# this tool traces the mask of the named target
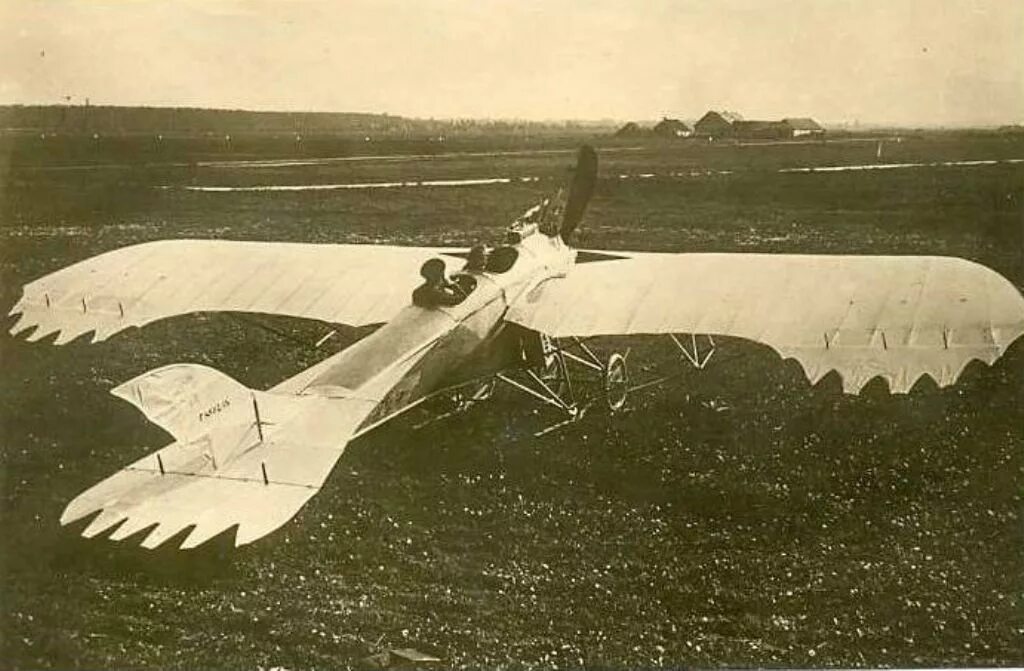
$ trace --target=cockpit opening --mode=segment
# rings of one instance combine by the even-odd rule
[[[504,273],[510,270],[518,259],[519,252],[515,247],[509,246],[503,246],[495,249],[491,252],[487,260],[486,267],[487,272],[498,274]]]

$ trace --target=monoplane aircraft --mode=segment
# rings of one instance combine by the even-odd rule
[[[1024,298],[1010,282],[989,268],[958,258],[928,257],[709,253],[578,252],[570,245],[597,182],[597,153],[583,147],[567,190],[539,203],[509,227],[506,241],[488,253],[477,248],[465,268],[449,279],[444,262],[461,265],[467,254],[461,249],[206,240],[158,241],[115,250],[67,267],[28,284],[11,314],[22,313],[11,333],[35,327],[29,341],[55,334],[58,345],[91,331],[95,342],[127,329],[188,312],[223,311],[285,315],[354,326],[384,324],[360,341],[268,390],[251,389],[210,367],[188,363],[166,365],[124,382],[112,390],[173,436],[175,442],[129,465],[75,498],[62,513],[63,525],[96,514],[81,533],[88,538],[115,527],[108,537],[117,541],[138,534],[148,549],[179,536],[182,548],[192,548],[236,526],[235,545],[248,544],[285,524],[321,488],[349,442],[431,397],[463,388],[480,397],[495,383],[507,385],[552,407],[568,421],[580,415],[567,370],[570,365],[602,377],[608,405],[615,410],[625,404],[629,378],[624,355],[598,358],[585,340],[600,335],[667,334],[695,366],[707,365],[715,335],[732,336],[760,342],[799,362],[812,384],[834,369],[848,393],[858,393],[871,378],[882,377],[893,393],[906,393],[923,374],[940,386],[951,385],[972,359],[992,364],[1024,330]]]

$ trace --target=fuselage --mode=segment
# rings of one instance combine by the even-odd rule
[[[493,373],[513,365],[520,354],[517,338],[511,337],[504,316],[511,305],[546,280],[565,275],[574,265],[576,253],[558,235],[550,236],[531,230],[516,244],[501,248],[501,252],[514,260],[509,268],[501,272],[483,271],[472,275],[477,285],[459,305],[425,308],[410,304],[375,332],[335,355],[275,387],[275,393],[357,398],[373,401],[375,405],[354,434],[359,435],[437,393]]]

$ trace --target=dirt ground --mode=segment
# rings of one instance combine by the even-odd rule
[[[63,506],[83,489],[168,440],[165,434],[107,391],[126,379],[172,361],[210,364],[252,387],[266,387],[325,356],[312,346],[332,326],[282,318],[201,314],[169,320],[89,346],[82,339],[60,348],[0,335],[0,521],[0,666],[7,668],[345,668],[382,649],[411,647],[441,657],[441,668],[672,668],[696,666],[999,666],[1024,664],[1024,345],[1018,342],[993,368],[972,363],[958,385],[941,391],[925,379],[907,396],[891,396],[878,380],[857,397],[844,396],[834,375],[811,388],[797,364],[758,344],[723,338],[710,366],[633,396],[623,413],[589,412],[579,423],[538,438],[533,433],[555,418],[508,392],[453,418],[426,424],[437,405],[410,414],[351,444],[322,492],[282,531],[237,551],[225,537],[191,553],[83,539],[57,523]],[[205,160],[256,160],[274,156],[192,156],[185,165],[121,164],[75,169],[31,157],[31,146],[19,148],[0,179],[0,305],[6,314],[26,281],[96,253],[136,242],[171,237],[463,245],[496,237],[508,222],[561,180],[571,153],[510,154],[275,165],[200,165]],[[602,174],[580,246],[607,249],[954,255],[985,263],[1024,288],[1024,163],[1005,163],[806,173],[778,172],[790,168],[863,164],[877,161],[877,141],[750,147],[675,143],[601,147]],[[930,163],[1024,158],[1024,142],[992,134],[935,134],[886,140],[882,162]],[[486,185],[297,191],[195,191],[188,188],[507,178],[513,181]],[[628,348],[636,379],[678,366],[667,339],[598,340],[601,353]],[[363,334],[350,328],[326,345],[333,352]],[[596,383],[582,378],[583,392],[597,393]]]

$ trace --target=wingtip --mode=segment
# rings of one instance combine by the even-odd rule
[[[23,295],[11,308],[7,314],[7,316],[12,316],[16,314],[24,313],[27,301],[25,296]]]
[[[77,511],[73,513],[69,512],[69,508],[65,508],[59,519],[59,524],[62,526],[66,526],[83,518],[89,515],[90,512],[96,512],[83,509],[79,512]]]
[[[103,506],[98,504],[93,500],[79,496],[66,505],[60,517],[59,521],[62,526],[66,526],[102,510]]]
[[[9,334],[16,337],[20,334],[37,325],[36,323],[29,319],[26,313],[22,312],[13,312],[8,315],[10,318],[16,314],[18,315],[17,319],[8,329]]]

